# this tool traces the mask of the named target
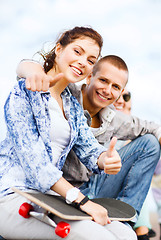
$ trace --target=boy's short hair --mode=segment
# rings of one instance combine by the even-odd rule
[[[101,64],[104,62],[108,62],[112,64],[114,66],[121,70],[127,71],[128,73],[128,68],[124,60],[121,58],[115,55],[108,55],[103,57],[97,62],[96,63],[93,68],[92,75],[95,76],[95,75],[100,69]]]

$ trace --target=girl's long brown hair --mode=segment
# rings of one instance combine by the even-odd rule
[[[103,42],[102,36],[96,31],[90,27],[75,27],[74,29],[68,30],[61,34],[61,35],[57,41],[55,46],[49,53],[39,52],[43,58],[44,60],[44,71],[47,73],[55,64],[55,56],[56,58],[55,51],[56,45],[59,43],[64,47],[71,43],[75,40],[82,37],[88,37],[94,40],[98,45],[100,49],[99,55],[100,53],[102,48]]]

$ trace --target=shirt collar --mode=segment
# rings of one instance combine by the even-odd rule
[[[113,105],[112,104],[108,106],[101,110],[99,114],[101,119],[104,119],[106,121],[111,122],[114,117],[116,113],[116,111]]]

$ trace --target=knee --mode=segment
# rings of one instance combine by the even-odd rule
[[[142,137],[145,142],[145,148],[146,148],[152,153],[154,154],[152,155],[156,155],[156,156],[159,160],[160,154],[160,146],[159,142],[155,136],[151,134],[146,134],[143,136]]]
[[[109,231],[110,231],[115,235],[116,239],[133,240],[137,240],[137,237],[135,231],[131,228],[132,227],[121,222],[115,221],[114,220],[111,224],[110,223],[108,227]]]
[[[69,235],[69,239],[76,240],[74,239],[83,240],[98,240],[102,239],[107,240],[116,240],[117,238],[107,229],[103,226],[94,222],[95,221],[88,220],[84,220],[82,221],[75,221],[71,223],[71,232]],[[68,237],[67,238],[68,240]]]

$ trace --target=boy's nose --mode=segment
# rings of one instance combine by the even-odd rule
[[[104,90],[106,94],[111,93],[112,84],[111,86],[111,84],[107,84],[105,88],[104,89]]]

